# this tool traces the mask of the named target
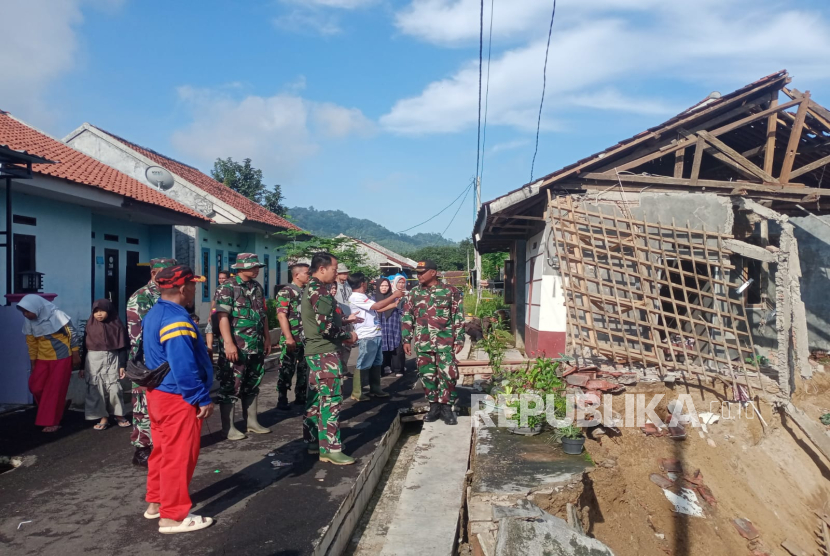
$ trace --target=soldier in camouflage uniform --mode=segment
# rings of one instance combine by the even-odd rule
[[[458,377],[458,370],[455,355],[463,349],[464,341],[462,294],[456,287],[440,283],[437,277],[437,265],[431,260],[419,261],[416,270],[420,284],[411,290],[405,298],[402,320],[402,337],[406,354],[411,356],[412,350],[411,341],[414,345],[418,370],[431,408],[424,420],[429,423],[440,418],[448,425],[455,425],[457,421],[451,405],[456,400],[455,383]]]
[[[164,268],[175,266],[178,261],[168,258],[158,258],[150,260],[151,278],[148,284],[137,290],[129,299],[126,307],[127,325],[131,348],[130,353],[130,359],[134,359],[137,355],[142,328],[142,321],[144,317],[160,298],[160,292],[155,280],[156,275]],[[134,383],[132,387],[133,405],[133,428],[131,436],[131,442],[136,449],[133,459],[133,464],[146,466],[152,447],[152,441],[149,418],[146,403],[146,390]]]
[[[302,323],[305,336],[305,356],[310,372],[310,385],[304,424],[304,439],[308,444],[308,453],[319,453],[320,460],[338,465],[351,465],[356,460],[342,453],[338,418],[342,401],[342,382],[343,370],[338,349],[344,343],[353,344],[357,339],[356,333],[345,331],[343,319],[336,302],[330,293],[330,286],[335,279],[337,268],[337,259],[329,253],[316,253],[312,259],[310,270],[312,276],[304,290],[301,302]]]
[[[233,418],[236,401],[241,400],[244,418],[247,422],[247,432],[265,434],[272,432],[257,422],[257,401],[260,383],[264,373],[264,359],[271,351],[270,338],[262,286],[255,280],[264,264],[260,263],[255,253],[241,253],[232,268],[237,270],[237,276],[220,286],[216,294],[216,308],[222,340],[219,344],[219,383],[218,402],[220,406],[223,431],[229,440],[241,440],[247,436],[235,428]]]
[[[278,397],[277,409],[288,410],[287,392],[290,388],[295,372],[297,376],[296,380],[294,404],[305,406],[307,397],[308,379],[308,367],[305,361],[304,346],[304,337],[300,311],[300,304],[302,293],[302,288],[309,282],[308,264],[301,263],[293,265],[290,269],[292,282],[280,289],[277,295],[277,317],[282,333],[280,337],[281,362],[277,387]]]

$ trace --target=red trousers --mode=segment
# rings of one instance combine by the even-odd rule
[[[148,463],[148,470],[146,502],[160,504],[160,517],[181,522],[188,514],[192,506],[188,490],[199,455],[202,421],[197,418],[197,409],[184,401],[181,395],[167,393],[156,390],[147,390],[147,404],[153,441],[153,448]]]
[[[59,360],[46,360],[36,359],[28,383],[29,388],[37,404],[36,425],[45,427],[59,425],[65,409],[67,391],[72,372],[72,360],[70,356]]]

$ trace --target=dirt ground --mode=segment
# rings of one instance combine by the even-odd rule
[[[586,441],[586,449],[598,466],[588,474],[579,502],[589,508],[590,522],[589,534],[604,542],[619,556],[660,555],[685,556],[786,554],[780,546],[785,539],[792,539],[810,554],[820,553],[815,534],[819,523],[814,511],[830,510],[830,463],[817,453],[795,425],[763,405],[761,411],[768,425],[766,434],[758,418],[725,420],[709,427],[709,434],[702,439],[697,430],[689,430],[686,440],[678,441],[665,437],[648,437],[636,428],[623,429],[621,437]],[[649,479],[652,473],[664,474],[658,464],[663,457],[680,460],[686,475],[699,469],[716,502],[712,506],[700,500],[706,517],[691,517],[675,513],[663,490]],[[830,376],[826,373],[817,375],[805,389],[802,383],[792,401],[815,419],[830,405]],[[705,411],[711,400],[722,399],[722,392],[679,384],[669,390],[660,384],[630,388],[629,393],[666,393],[657,415],[666,415],[665,403],[683,393],[691,394],[698,411]],[[752,543],[741,536],[731,521],[736,518],[749,519],[761,534]],[[614,399],[614,409],[622,412],[624,401],[620,395]]]

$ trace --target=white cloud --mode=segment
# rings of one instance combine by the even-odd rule
[[[73,70],[78,49],[78,40],[75,29],[84,20],[77,1],[45,2],[26,0],[3,1],[3,28],[0,55],[0,107],[36,124],[43,125],[55,116],[44,95],[58,79]]]
[[[830,26],[826,11],[782,10],[778,0],[700,0],[696,2],[665,2],[661,0],[605,0],[571,2],[559,0],[550,49],[543,127],[548,130],[560,128],[570,109],[587,108],[651,115],[670,115],[687,106],[673,106],[646,85],[655,81],[664,91],[668,83],[687,84],[694,79],[696,87],[741,85],[785,67],[800,79],[827,80],[826,61],[830,55]],[[534,131],[542,87],[542,74],[551,3],[539,0],[513,0],[510,9],[495,7],[494,52],[490,70],[489,123]],[[462,64],[454,74],[428,83],[419,94],[399,100],[379,121],[386,130],[401,134],[453,133],[476,126],[478,95],[478,59]],[[479,2],[471,0],[415,0],[397,15],[396,24],[401,31],[429,42],[451,46],[478,41]],[[503,46],[505,40],[522,43]]]
[[[279,29],[291,32],[329,36],[342,33],[339,17],[335,11],[353,10],[373,5],[378,0],[281,0],[284,5],[293,6],[288,12],[273,19],[273,25]]]
[[[334,104],[310,101],[294,94],[284,93],[268,97],[248,96],[240,100],[215,90],[182,86],[177,89],[181,102],[193,113],[192,121],[188,126],[173,133],[171,141],[178,151],[208,165],[218,157],[250,158],[274,180],[290,179],[297,171],[302,162],[317,153],[322,139],[345,137],[352,134],[365,135],[372,132],[372,124],[358,109],[342,107]]]
[[[301,3],[305,5],[312,5],[335,8],[346,9],[353,9],[365,7],[375,3],[378,0],[287,0],[293,3]]]
[[[494,155],[498,153],[518,149],[527,146],[531,142],[527,139],[518,139],[495,144],[491,147],[487,147],[487,153]]]
[[[313,121],[327,137],[340,138],[353,134],[366,136],[372,134],[374,130],[374,125],[358,108],[347,108],[330,103],[313,104]]]
[[[324,36],[329,36],[338,34],[342,32],[336,17],[330,14],[315,10],[299,9],[295,9],[285,14],[277,17],[272,20],[273,25],[278,29],[290,32],[309,34],[318,34]]]

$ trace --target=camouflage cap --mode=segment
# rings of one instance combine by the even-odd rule
[[[242,253],[237,256],[235,264],[231,265],[231,268],[238,270],[244,270],[256,268],[260,268],[266,266],[265,264],[259,262],[257,254],[251,253]]]
[[[156,281],[159,287],[165,289],[181,286],[188,282],[205,282],[206,278],[203,276],[196,275],[190,267],[185,265],[178,265],[165,268],[156,276]]]
[[[160,269],[172,267],[178,265],[176,259],[170,258],[155,258],[151,259],[149,264],[152,269]]]

